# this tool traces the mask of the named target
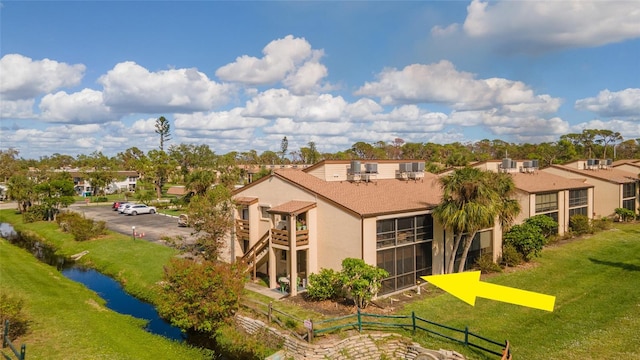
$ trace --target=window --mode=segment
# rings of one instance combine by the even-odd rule
[[[541,213],[558,209],[558,198],[557,193],[550,193],[546,194],[536,194],[536,213]]]
[[[270,217],[270,213],[269,215],[268,211],[270,208],[269,206],[265,206],[261,205],[260,207],[259,205],[261,217],[263,219],[269,219]]]
[[[486,230],[488,231],[479,232],[475,235],[468,252],[465,264],[464,271],[471,269],[475,266],[476,260],[480,258],[481,254],[486,253],[492,253],[492,238],[493,230]],[[456,258],[454,266],[454,271],[457,271],[459,266],[464,248],[465,241],[469,234],[464,234],[456,253]]]
[[[587,205],[588,203],[588,190],[586,189],[581,189],[577,190],[570,190],[569,193],[569,208],[574,207],[582,205]]]
[[[636,196],[636,184],[634,183],[626,183],[628,184],[623,184],[623,198],[637,197]]]
[[[419,277],[431,274],[432,270],[432,255],[433,219],[431,215],[421,215],[409,217],[391,219],[377,220],[377,266],[389,272],[389,277],[382,281],[381,294],[393,292],[397,290],[414,286]]]
[[[636,206],[636,199],[634,198],[632,199],[623,200],[623,208],[633,211],[635,214],[636,209],[635,204]]]
[[[583,215],[588,216],[587,211],[587,207],[581,207],[579,208],[569,209],[569,216],[570,218],[575,215]]]

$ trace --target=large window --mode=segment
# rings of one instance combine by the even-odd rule
[[[482,254],[487,253],[492,253],[492,238],[493,230],[486,230],[488,231],[478,232],[473,239],[467,255],[467,259],[464,267],[464,271],[472,269],[475,265],[476,260],[479,259]],[[469,234],[464,234],[456,253],[456,258],[454,266],[454,271],[457,271],[461,260],[464,249],[464,245]]]
[[[634,183],[626,183],[628,184],[623,184],[623,198],[637,197],[636,196],[636,184]]]
[[[557,193],[549,193],[545,194],[536,194],[536,214],[541,213],[552,211],[558,209],[558,197]]]
[[[588,189],[580,189],[578,190],[570,190],[569,193],[569,206],[570,208],[588,204]]]
[[[580,189],[576,190],[569,190],[569,218],[575,215],[583,215],[588,216],[588,189]]]
[[[630,210],[634,212],[636,211],[636,199],[634,198],[632,199],[623,200],[623,208]]]
[[[377,266],[389,271],[389,277],[383,280],[381,292],[383,294],[392,292],[415,285],[417,279],[422,276],[431,274],[432,260],[433,220],[431,215],[416,216],[381,220],[377,220]]]

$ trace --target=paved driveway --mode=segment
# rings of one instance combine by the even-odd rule
[[[138,235],[144,234],[142,239],[156,242],[167,237],[173,238],[177,236],[182,236],[189,244],[195,239],[191,234],[192,228],[179,227],[177,224],[177,218],[160,214],[146,214],[134,216],[128,215],[124,215],[112,210],[111,205],[87,205],[78,203],[71,206],[71,209],[97,221],[105,221],[107,225],[108,229],[127,235],[133,236],[133,228],[135,225],[135,231]]]

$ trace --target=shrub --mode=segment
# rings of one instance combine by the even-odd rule
[[[610,229],[612,226],[612,222],[610,219],[606,218],[602,218],[600,219],[592,220],[592,227],[593,231],[602,231]]]
[[[571,231],[577,235],[581,235],[593,232],[589,219],[586,215],[582,215],[578,214],[573,216],[569,218],[569,224]]]
[[[342,262],[342,270],[340,273],[340,278],[345,290],[348,294],[353,299],[356,306],[363,309],[367,306],[369,302],[378,292],[382,285],[382,280],[389,275],[387,271],[381,268],[367,264],[362,259],[350,258],[345,258]]]
[[[557,233],[558,223],[550,217],[542,214],[543,215],[536,215],[525,220],[525,223],[533,225],[539,228],[541,232],[544,237],[549,237]]]
[[[47,219],[47,214],[48,206],[42,205],[32,205],[27,211],[22,213],[23,221],[26,223],[31,223]]]
[[[520,253],[518,251],[513,245],[509,244],[504,244],[502,252],[502,258],[501,263],[507,266],[514,267],[520,264],[524,261],[523,255]]]
[[[0,327],[1,331],[0,334],[4,334],[5,328],[4,330],[5,321],[9,320],[9,326],[8,335],[11,340],[27,333],[28,327],[28,322],[25,315],[22,312],[24,301],[23,299],[8,295],[3,292],[0,296]]]
[[[487,273],[502,272],[502,268],[498,264],[494,262],[491,253],[484,253],[478,258],[476,260],[475,264],[480,271],[485,274]]]
[[[266,359],[272,354],[282,348],[283,340],[275,336],[265,329],[259,330],[254,334],[249,334],[230,325],[226,325],[217,329],[215,333],[215,345],[214,347],[216,354],[221,354],[228,358],[240,360]]]
[[[96,202],[107,202],[110,200],[106,197],[98,197],[96,200]]]
[[[539,254],[546,242],[541,230],[538,226],[526,222],[520,225],[514,225],[504,236],[505,243],[513,246],[522,255],[527,262]]]
[[[59,214],[56,219],[58,224],[62,230],[71,233],[76,241],[85,241],[96,237],[105,234],[107,229],[105,221],[99,221],[97,222],[92,219],[86,218],[76,212],[67,211]]]
[[[319,274],[313,273],[309,275],[309,282],[307,288],[307,294],[310,299],[318,301],[333,299],[337,298],[339,295],[339,291],[342,286],[337,272],[331,269],[322,268]]]
[[[616,207],[615,212],[622,221],[629,221],[635,219],[635,213],[631,210],[623,208],[617,208]]]

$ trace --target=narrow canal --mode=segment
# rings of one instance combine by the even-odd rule
[[[39,260],[56,267],[63,275],[71,280],[81,283],[95,292],[105,300],[108,308],[119,313],[128,315],[149,321],[144,329],[151,333],[163,336],[180,342],[188,340],[186,335],[178,328],[173,326],[165,320],[161,318],[155,308],[150,304],[142,301],[128,294],[122,289],[121,285],[111,278],[91,269],[83,268],[71,261],[55,254],[55,250],[45,244],[27,239],[19,235],[10,224],[0,222],[0,236],[8,240],[13,244],[29,250]]]

